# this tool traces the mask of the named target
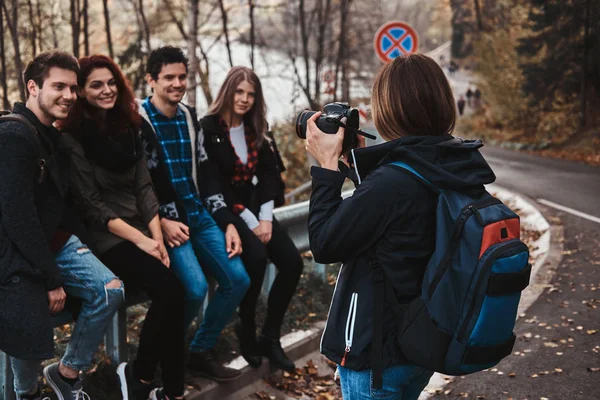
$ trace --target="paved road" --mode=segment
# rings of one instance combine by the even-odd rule
[[[600,168],[585,165],[578,163],[536,156],[485,145],[481,151],[497,176],[497,184],[508,189],[524,194],[536,200],[542,199],[600,218]]]

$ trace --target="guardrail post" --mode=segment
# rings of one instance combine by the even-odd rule
[[[124,303],[115,314],[107,330],[105,341],[106,352],[110,360],[117,366],[120,362],[126,361],[127,357],[127,307]]]
[[[13,381],[13,377],[12,370],[10,364],[10,359],[6,353],[0,351],[0,390],[1,388],[0,396],[0,400],[13,400],[16,398],[14,390]]]

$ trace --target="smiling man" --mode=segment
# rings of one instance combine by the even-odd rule
[[[160,205],[161,225],[171,261],[171,267],[186,289],[185,325],[187,329],[202,305],[208,289],[204,268],[218,281],[218,289],[209,304],[191,345],[188,366],[191,372],[221,382],[236,378],[241,372],[223,366],[217,361],[212,350],[222,330],[233,314],[248,288],[250,281],[239,255],[242,251],[240,238],[234,225],[226,218],[218,217],[219,225],[214,222],[213,215],[227,215],[228,211],[219,188],[215,166],[209,161],[203,146],[203,137],[195,110],[181,103],[187,87],[187,59],[181,49],[169,46],[153,50],[147,64],[147,81],[154,94],[138,104],[142,118],[142,133],[145,155]],[[198,175],[204,176],[202,180],[197,179]]]
[[[43,373],[59,400],[84,399],[83,384],[78,372],[91,369],[93,357],[109,323],[123,300],[123,285],[72,232],[76,230],[73,216],[65,206],[69,160],[60,145],[60,132],[51,125],[56,121],[66,118],[76,99],[78,62],[71,54],[60,51],[39,54],[27,67],[24,73],[24,82],[27,88],[27,103],[15,103],[13,113],[4,118],[0,126],[0,349],[10,356],[17,399],[41,399],[41,392],[38,386],[38,371],[42,360],[54,357],[53,328],[51,314],[63,310],[67,293],[81,299],[81,308],[67,348],[61,361],[47,366]]]

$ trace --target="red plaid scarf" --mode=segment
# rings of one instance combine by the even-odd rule
[[[245,165],[236,154],[236,163],[233,175],[231,181],[232,184],[241,184],[251,182],[256,173],[256,171],[258,160],[258,150],[255,143],[253,134],[249,132],[250,128],[251,127],[245,126],[245,136],[247,147],[248,157]],[[226,140],[228,140],[230,145],[235,153],[235,148],[234,148],[230,138],[230,130],[228,125],[222,117],[220,121],[222,127],[224,131]],[[245,206],[242,204],[234,204],[233,209],[238,215],[245,210]]]

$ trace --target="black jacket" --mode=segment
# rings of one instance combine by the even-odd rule
[[[59,147],[58,139],[60,134],[56,129],[44,126],[33,113],[21,103],[16,103],[13,111],[24,116],[36,126],[41,146],[34,142],[35,138],[24,124],[17,122],[1,122],[0,127],[0,349],[12,356],[25,359],[41,359],[51,357],[53,352],[52,328],[46,292],[62,285],[60,274],[53,254],[47,244],[60,226],[64,225],[65,211],[65,197],[68,172],[68,158]],[[41,158],[46,162],[43,172],[39,165]]]
[[[188,121],[188,128],[195,158],[195,164],[196,176],[193,177],[197,185],[198,191],[201,197],[205,202],[207,209],[224,232],[228,224],[233,223],[235,217],[226,206],[219,182],[220,179],[211,159],[207,158],[204,146],[205,142],[195,109],[180,102],[179,107],[185,114]],[[160,206],[159,212],[160,218],[167,218],[187,223],[187,215],[172,185],[168,169],[164,162],[165,157],[156,133],[140,100],[138,102],[139,111],[142,117],[141,134],[147,164]]]
[[[112,219],[120,218],[146,235],[150,236],[148,225],[157,214],[159,206],[146,165],[146,159],[142,156],[138,156],[139,160],[130,168],[118,169],[108,169],[93,160],[78,141],[70,134],[64,134],[61,139],[63,146],[69,150],[71,163],[70,186],[73,194],[74,202],[87,226],[91,243],[95,252],[102,254],[125,240],[110,232],[107,227],[108,222]],[[99,133],[91,120],[84,120],[80,127],[79,136]]]
[[[236,204],[242,204],[257,216],[261,204],[277,199],[278,193],[278,185],[277,180],[279,173],[275,156],[266,140],[258,151],[258,160],[256,172],[257,184],[255,185],[250,182],[243,184],[233,184],[232,179],[234,175],[237,156],[229,140],[225,138],[226,133],[220,123],[220,115],[214,114],[205,116],[200,122],[204,138],[204,143],[209,159],[213,160],[212,164],[219,179],[219,184],[224,196],[225,203],[231,208]]]
[[[437,195],[431,188],[401,168],[386,164],[395,161],[404,161],[439,188],[466,191],[483,189],[482,185],[494,182],[495,176],[477,149],[482,145],[480,141],[464,141],[448,136],[437,137],[408,137],[352,152],[355,169],[361,182],[351,197],[341,200],[340,191],[345,177],[345,173],[313,167],[311,171],[313,179],[313,189],[310,202],[309,223],[310,244],[315,260],[322,263],[343,262],[336,285],[326,327],[321,342],[321,352],[334,362],[340,363],[348,345],[345,367],[356,370],[370,369],[370,353],[373,325],[373,269],[369,266],[368,251],[374,250],[383,269],[387,286],[384,311],[383,368],[407,362],[395,344],[396,325],[401,320],[402,306],[418,296],[425,268],[434,249]],[[352,313],[351,301],[354,296],[357,309]],[[349,323],[355,318],[353,332]]]

